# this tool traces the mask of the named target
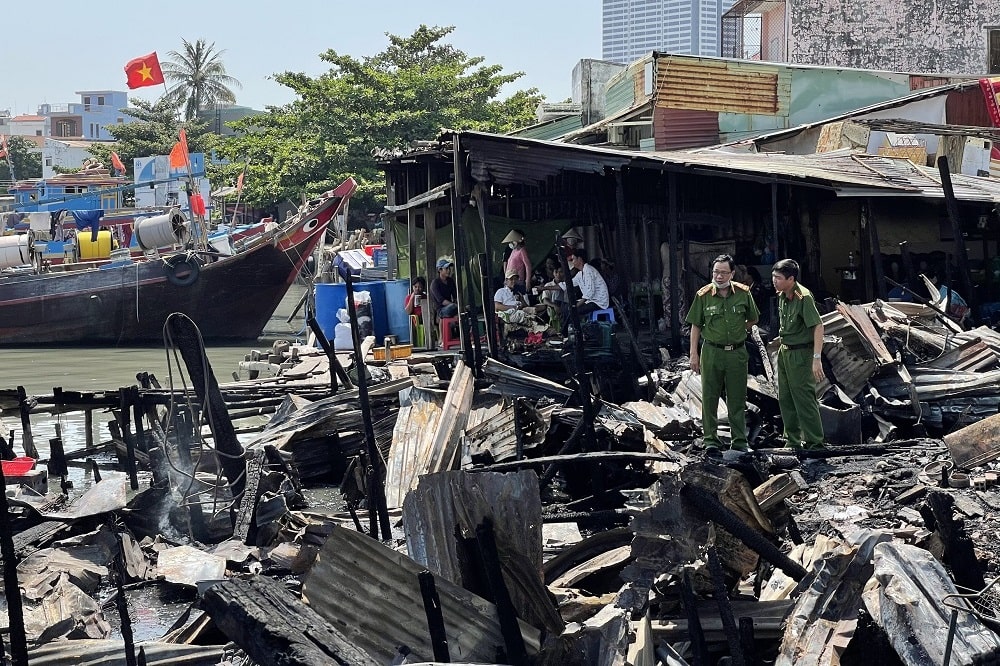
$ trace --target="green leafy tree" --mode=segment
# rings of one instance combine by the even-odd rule
[[[304,193],[314,194],[335,186],[347,176],[355,176],[360,186],[351,210],[357,214],[380,210],[385,184],[372,156],[374,148],[407,149],[417,140],[434,139],[443,128],[504,132],[534,123],[534,110],[543,98],[536,89],[522,90],[502,99],[501,90],[522,76],[520,72],[504,74],[501,65],[484,65],[483,57],[472,57],[443,41],[455,28],[421,26],[408,38],[387,34],[389,45],[382,53],[360,59],[328,50],[319,57],[332,68],[315,79],[303,73],[284,72],[274,78],[294,91],[297,99],[286,106],[269,108],[267,113],[232,123],[239,135],[224,139],[219,151],[233,162],[217,172],[222,182],[233,184],[246,159],[250,161],[244,198],[250,204],[266,206],[285,198],[296,200]]]
[[[20,136],[8,136],[7,142],[9,158],[0,158],[0,180],[7,181],[20,180],[42,177],[42,155],[32,142]],[[13,165],[13,175],[12,177],[10,165]]]
[[[178,121],[175,114],[175,108],[169,99],[161,98],[155,102],[136,98],[132,100],[133,106],[122,111],[137,119],[133,123],[108,125],[107,128],[114,138],[114,143],[95,143],[88,149],[101,163],[110,168],[112,151],[117,152],[126,168],[126,176],[133,177],[133,158],[168,154],[178,139],[180,129],[183,128],[187,131],[189,152],[201,152],[207,145],[206,127],[204,123]]]
[[[199,110],[217,103],[234,103],[236,98],[233,88],[242,88],[241,83],[233,77],[226,74],[225,66],[221,59],[225,50],[216,50],[214,42],[209,44],[203,39],[199,39],[192,43],[182,39],[183,50],[168,52],[169,58],[160,65],[165,78],[173,84],[168,89],[166,95],[178,108],[183,107],[184,117],[189,121],[197,117]]]

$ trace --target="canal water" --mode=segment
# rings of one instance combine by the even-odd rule
[[[107,391],[137,384],[136,372],[148,372],[155,375],[163,387],[168,386],[173,372],[175,385],[180,386],[180,367],[190,388],[190,378],[178,354],[170,353],[162,345],[137,348],[88,347],[82,348],[28,348],[0,349],[0,388],[11,389],[23,385],[29,395],[51,395],[54,387],[77,391]],[[232,381],[241,361],[253,350],[269,350],[275,340],[304,341],[306,337],[303,311],[298,312],[291,323],[286,323],[307,287],[294,284],[273,315],[260,340],[240,345],[208,345],[207,354],[213,371],[220,384]],[[160,637],[191,603],[194,595],[171,585],[147,585],[126,591],[135,641],[151,640]],[[86,444],[86,430],[83,413],[57,415],[33,414],[31,421],[34,442],[43,460],[49,457],[49,440],[56,436],[57,423],[67,452],[80,451]],[[71,499],[78,497],[93,485],[93,478],[87,467],[71,463],[67,480],[73,485],[67,492]],[[0,432],[5,437],[11,435],[16,453],[23,455],[20,418],[17,412],[0,413]],[[112,628],[110,638],[121,638],[120,617],[110,602],[112,591],[106,584],[93,595],[104,607],[105,616]],[[111,414],[95,412],[95,439],[106,442],[110,436],[107,426]],[[336,494],[331,490],[322,495],[320,503],[333,505]],[[49,493],[60,493],[59,479],[49,478]],[[148,475],[140,474],[140,489],[148,487]]]
[[[167,387],[172,377],[175,386],[181,386],[181,374],[190,387],[190,378],[178,354],[162,345],[145,347],[13,348],[0,350],[0,388],[9,389],[24,386],[28,395],[51,395],[55,386],[70,391],[97,392],[135,385],[137,372],[148,372],[156,376],[162,386]],[[263,335],[256,343],[250,342],[240,345],[206,345],[207,355],[213,371],[220,384],[232,381],[241,361],[253,350],[269,350],[275,340],[304,341],[307,334],[301,309],[289,323],[285,322],[295,309],[306,288],[295,283],[286,295],[266,326]],[[85,440],[82,414],[64,414],[57,417],[41,416],[32,418],[32,430],[40,455],[47,458],[48,440],[55,435],[55,424],[59,423],[66,451],[76,450]],[[0,416],[0,432],[6,437],[12,430],[15,434],[15,449],[20,453],[20,419],[18,413],[5,413]],[[101,441],[109,438],[105,428],[99,434]]]

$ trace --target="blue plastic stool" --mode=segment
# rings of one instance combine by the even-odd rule
[[[615,323],[616,321],[613,309],[609,308],[607,309],[596,310],[591,313],[590,322],[603,320]]]

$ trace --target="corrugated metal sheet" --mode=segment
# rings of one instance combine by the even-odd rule
[[[426,567],[370,538],[354,531],[335,526],[303,584],[303,597],[312,608],[337,628],[360,649],[384,663],[391,663],[397,645],[406,645],[420,658],[429,659],[433,656],[418,576]],[[492,604],[441,577],[435,577],[435,584],[439,597],[451,658],[457,662],[494,663],[497,648],[504,645],[496,609]],[[529,654],[538,652],[539,631],[522,623],[521,630]]]
[[[656,107],[767,115],[787,115],[791,89],[791,71],[777,66],[724,60],[666,56],[657,56]]]
[[[575,130],[580,129],[582,121],[581,114],[578,113],[574,114],[568,114],[562,117],[554,119],[524,128],[510,134],[514,136],[519,136],[527,138],[550,140],[555,139]]]
[[[961,90],[955,90],[948,93],[946,103],[946,120],[947,124],[986,127],[992,127],[992,122],[988,113],[984,97],[982,91],[978,87]]]
[[[903,106],[915,101],[935,97],[955,91],[963,91],[973,88],[979,90],[977,81],[965,81],[946,86],[915,91],[913,93],[882,102],[874,103],[867,106],[828,117],[821,120],[799,123],[792,127],[759,135],[749,140],[758,146],[765,143],[797,134],[814,127],[832,122],[861,117],[873,113]]]
[[[29,648],[27,661],[33,666],[104,666],[115,663],[125,663],[125,649],[123,641],[108,639],[81,639],[56,641]],[[148,666],[214,666],[220,663],[225,653],[223,646],[208,646],[173,644],[157,642],[143,642],[142,645]]]
[[[858,154],[842,151],[805,155],[734,152],[718,149],[683,151],[632,152],[608,148],[542,141],[476,132],[462,132],[462,145],[470,151],[472,173],[475,179],[500,183],[536,183],[563,172],[603,173],[605,169],[626,166],[637,168],[660,168],[669,164],[683,169],[716,172],[721,176],[729,174],[765,181],[788,181],[834,189],[839,196],[911,196],[929,198],[943,198],[943,191],[935,169],[915,165],[907,159]],[[1000,202],[1000,179],[951,174],[956,198],[965,201]]]
[[[605,134],[610,126],[617,122],[631,121],[652,116],[652,100],[648,98],[633,106],[607,117],[600,121],[558,137],[558,141],[570,143],[574,143],[584,138],[597,135]]]
[[[634,105],[636,101],[636,83],[637,71],[640,75],[643,71],[642,67],[637,67],[637,63],[633,63],[629,68],[615,77],[608,83],[605,98],[605,115],[609,116]]]
[[[653,112],[653,124],[655,143],[655,150],[672,150],[708,146],[717,144],[719,140],[719,118],[717,112],[656,107]]]

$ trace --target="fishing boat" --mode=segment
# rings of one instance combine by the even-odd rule
[[[177,209],[136,222],[135,232],[146,251],[138,258],[125,248],[111,252],[108,259],[47,264],[34,259],[30,234],[0,237],[0,345],[84,345],[107,344],[122,346],[163,342],[163,325],[170,313],[182,313],[193,319],[204,339],[220,342],[255,340],[337,214],[345,211],[357,184],[350,178],[334,189],[302,205],[294,216],[230,243],[225,253],[214,245],[188,241],[191,222]],[[79,236],[85,240],[93,234],[83,230]],[[174,250],[162,250],[171,240]]]

